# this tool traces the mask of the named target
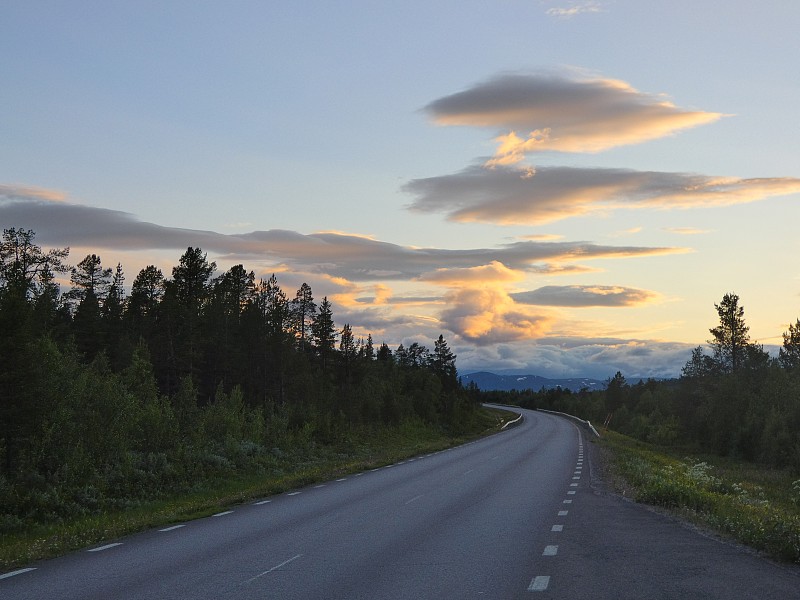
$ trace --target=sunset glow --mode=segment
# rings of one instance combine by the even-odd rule
[[[150,263],[168,273],[188,246],[201,247],[218,266],[216,276],[240,262],[258,278],[274,275],[291,298],[303,282],[332,302],[335,324],[393,347],[415,341],[429,346],[442,333],[458,357],[459,371],[494,370],[553,376],[675,376],[715,322],[714,303],[731,290],[740,295],[754,339],[773,347],[800,313],[799,235],[800,191],[796,125],[800,86],[794,74],[800,8],[783,2],[727,7],[725,16],[703,3],[666,4],[656,15],[639,1],[467,3],[456,12],[430,3],[377,8],[359,2],[334,8],[326,3],[277,6],[245,0],[233,6],[202,6],[182,1],[160,5],[76,3],[45,5],[13,0],[0,9],[4,123],[0,151],[0,225],[34,230],[42,247],[71,247],[71,265],[96,252],[108,268],[123,264],[127,285]]]

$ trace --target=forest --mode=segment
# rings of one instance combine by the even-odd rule
[[[758,342],[751,340],[740,299],[735,293],[727,293],[715,307],[718,319],[717,325],[709,330],[708,349],[698,345],[691,353],[678,379],[665,381],[649,380],[629,384],[620,371],[609,379],[605,390],[572,392],[564,389],[479,393],[483,401],[503,402],[530,408],[544,408],[569,413],[646,442],[743,459],[800,473],[800,318],[783,333],[783,344],[777,357],[771,357]]]
[[[315,299],[311,287],[304,283],[292,297],[280,287],[275,276],[262,280],[239,264],[220,274],[201,249],[189,247],[168,275],[152,265],[140,270],[127,290],[122,266],[106,267],[97,254],[89,254],[74,266],[68,265],[69,249],[41,249],[32,230],[5,228],[0,246],[0,507],[0,532],[136,505],[141,502],[192,489],[200,481],[239,472],[269,471],[277,457],[300,448],[346,443],[355,432],[399,427],[409,423],[456,435],[470,430],[478,416],[476,390],[465,390],[458,381],[454,355],[441,334],[430,349],[418,342],[391,350],[385,343],[375,346],[371,335],[356,338],[349,324],[337,328],[329,299]]]

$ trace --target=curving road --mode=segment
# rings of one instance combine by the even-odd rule
[[[797,568],[776,565],[740,549],[703,536],[667,518],[603,492],[593,485],[590,447],[575,424],[556,416],[521,410],[525,417],[519,426],[466,445],[236,507],[212,517],[136,535],[1,576],[0,599],[18,599],[315,599],[538,598],[798,598],[800,579]]]

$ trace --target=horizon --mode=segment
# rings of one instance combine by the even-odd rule
[[[330,298],[337,328],[350,323],[355,335],[396,346],[416,342],[430,347],[441,333],[457,356],[458,372],[512,371],[552,378],[676,378],[696,346],[705,346],[718,319],[714,307],[728,291],[739,295],[752,338],[775,356],[783,332],[800,316],[800,270],[788,258],[799,254],[800,185],[795,124],[800,85],[793,77],[800,7],[771,0],[757,6],[678,2],[656,7],[628,0],[510,2],[499,6],[408,3],[376,8],[372,4],[276,6],[245,0],[221,7],[188,3],[112,5],[89,2],[38,4],[12,0],[1,7],[4,123],[0,159],[0,224],[32,230],[43,248],[70,246],[70,265],[95,252],[106,267],[123,266],[128,286],[147,264],[158,266],[168,278],[186,247],[200,247],[218,266],[215,276],[240,263],[260,277],[275,276],[289,296],[306,281],[317,299]]]

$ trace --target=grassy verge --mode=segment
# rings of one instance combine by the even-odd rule
[[[355,432],[348,440],[334,446],[317,446],[285,452],[279,468],[270,473],[252,473],[200,483],[191,493],[151,502],[126,510],[73,519],[60,523],[44,524],[18,532],[0,534],[0,572],[41,559],[54,557],[71,551],[140,531],[214,514],[225,507],[268,496],[313,483],[395,462],[415,455],[435,451],[498,431],[503,424],[518,415],[505,411],[483,409],[472,433],[459,437],[451,437],[438,430],[412,422],[397,429]]]
[[[687,456],[683,453],[655,447],[610,431],[603,434],[601,445],[611,451],[611,467],[613,483],[617,490],[637,501],[667,508],[685,518],[766,553],[771,557],[800,564],[800,478],[790,473],[731,459],[708,456]]]

